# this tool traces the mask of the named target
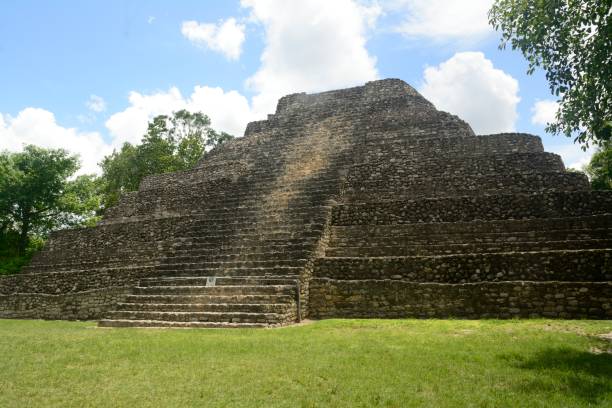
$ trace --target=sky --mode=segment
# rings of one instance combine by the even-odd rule
[[[553,120],[557,105],[541,70],[526,76],[527,62],[518,51],[498,49],[500,35],[487,24],[487,12],[493,0],[225,0],[191,1],[123,0],[56,1],[4,0],[0,20],[0,150],[18,151],[28,144],[65,149],[81,156],[81,173],[100,173],[99,161],[126,142],[139,143],[150,118],[182,109],[205,112],[211,119],[212,127],[241,137],[248,121],[264,119],[275,110],[278,97],[295,92],[315,92],[361,85],[374,79],[399,78],[406,81],[437,106],[466,120],[478,134],[520,131],[541,136],[546,150],[560,154],[568,167],[578,168],[587,163],[592,151],[584,152],[567,137],[546,135],[545,124]]]

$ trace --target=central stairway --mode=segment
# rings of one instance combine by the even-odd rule
[[[228,327],[266,327],[292,323],[299,319],[299,278],[295,276],[261,276],[208,278],[197,276],[178,276],[176,277],[150,278],[142,280],[132,295],[127,296],[126,301],[117,305],[117,310],[108,313],[107,319],[101,320],[99,325],[103,327],[113,326],[118,327],[203,327],[207,328]]]
[[[333,128],[315,129],[305,120],[302,125],[294,124],[289,131],[278,134],[251,135],[231,142],[214,150],[193,171],[156,176],[145,180],[136,194],[127,197],[107,216],[110,223],[158,214],[169,215],[178,213],[189,220],[164,246],[163,254],[154,267],[156,276],[141,279],[124,301],[117,304],[98,324],[104,327],[269,327],[298,322],[306,315],[308,284],[315,258],[323,252],[321,241],[330,219],[333,201],[339,196],[343,171],[348,159],[337,138],[334,142]],[[217,175],[217,169],[222,169],[220,179]]]

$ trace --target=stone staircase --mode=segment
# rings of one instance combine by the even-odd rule
[[[183,182],[180,192],[169,194],[168,187],[157,184],[148,190],[140,191],[136,202],[151,201],[153,196],[174,197],[175,201],[165,200],[149,211],[184,211],[197,200],[201,200],[189,223],[173,241],[155,267],[158,277],[142,279],[125,300],[106,314],[99,324],[104,327],[268,327],[298,322],[306,315],[301,303],[307,296],[307,283],[321,239],[331,214],[331,201],[338,196],[341,184],[340,167],[329,160],[324,168],[309,168],[313,150],[330,157],[329,146],[304,143],[305,135],[273,138],[270,148],[262,143],[249,159],[255,162],[257,170],[233,178],[219,190],[209,191],[209,184],[202,181],[214,157],[203,163],[200,174],[193,183]],[[117,213],[139,216],[140,209],[118,208]],[[276,148],[282,142],[283,149]]]
[[[117,304],[117,309],[108,313],[107,318],[100,321],[99,325],[103,327],[125,327],[129,326],[156,327],[262,327],[286,324],[299,320],[299,276],[276,276],[219,277],[212,281],[209,277],[191,276],[152,278],[142,280],[125,302]]]
[[[95,228],[57,231],[21,275],[0,279],[0,317],[62,319],[98,319],[102,327],[268,327],[289,324],[308,317],[526,317],[530,316],[612,318],[612,193],[591,191],[585,175],[566,172],[560,156],[545,152],[539,137],[516,133],[476,136],[467,122],[437,109],[401,80],[381,80],[359,87],[310,95],[296,94],[280,98],[275,115],[249,124],[244,136],[212,149],[193,170],[144,178],[137,192],[126,194]]]

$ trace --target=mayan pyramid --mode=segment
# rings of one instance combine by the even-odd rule
[[[509,317],[612,318],[612,193],[591,191],[584,174],[567,172],[559,156],[544,152],[540,138],[524,134],[475,135],[467,122],[437,109],[402,80],[387,79],[348,89],[312,94],[294,94],[280,98],[275,115],[248,125],[244,136],[214,149],[191,171],[153,176],[144,180],[137,192],[125,195],[96,228],[57,231],[22,274],[0,278],[0,318],[99,319],[101,326],[254,327],[287,324],[306,318],[357,317]]]

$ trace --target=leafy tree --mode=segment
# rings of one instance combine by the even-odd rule
[[[124,192],[137,190],[140,183],[143,178],[150,175],[189,169],[196,165],[208,149],[224,142],[234,137],[224,132],[218,132],[210,128],[210,120],[207,116],[200,112],[193,113],[186,110],[179,110],[170,116],[162,115],[157,116],[149,123],[147,131],[143,137],[140,145],[124,144],[119,152],[115,151],[101,162],[103,173],[102,179],[105,196],[104,205],[107,208],[117,202],[120,196]]]
[[[8,231],[0,232],[0,275],[12,274],[16,273],[24,266],[28,264],[34,253],[41,249],[44,244],[44,240],[40,237],[35,236],[31,236],[29,244],[25,251],[20,255],[17,248],[19,239],[19,234],[17,231],[9,230]]]
[[[139,165],[137,161],[138,153],[137,148],[129,143],[125,143],[119,152],[115,151],[110,155],[105,157],[100,164],[103,171],[102,179],[104,198],[104,207],[108,207],[117,202],[122,192],[137,190],[142,176]]]
[[[25,147],[23,152],[16,153],[4,152],[0,153],[0,236],[5,238],[16,233],[18,237],[15,246],[19,255],[23,255],[28,247],[32,234],[43,235],[54,229],[81,224],[93,215],[101,200],[93,188],[94,176],[81,176],[72,181],[67,180],[79,169],[78,159],[61,149],[45,149],[31,145]]]
[[[584,149],[591,143],[600,144],[611,139],[612,123],[611,105],[612,51],[612,23],[611,0],[496,0],[489,12],[489,22],[502,33],[500,48],[504,49],[509,42],[513,49],[519,49],[529,62],[528,74],[532,74],[537,67],[543,67],[552,93],[560,98],[556,121],[548,124],[546,130],[554,134],[577,135],[575,141],[582,143]]]
[[[595,152],[585,170],[590,179],[593,189],[600,190],[612,190],[612,142],[607,142],[600,146],[596,152]]]

